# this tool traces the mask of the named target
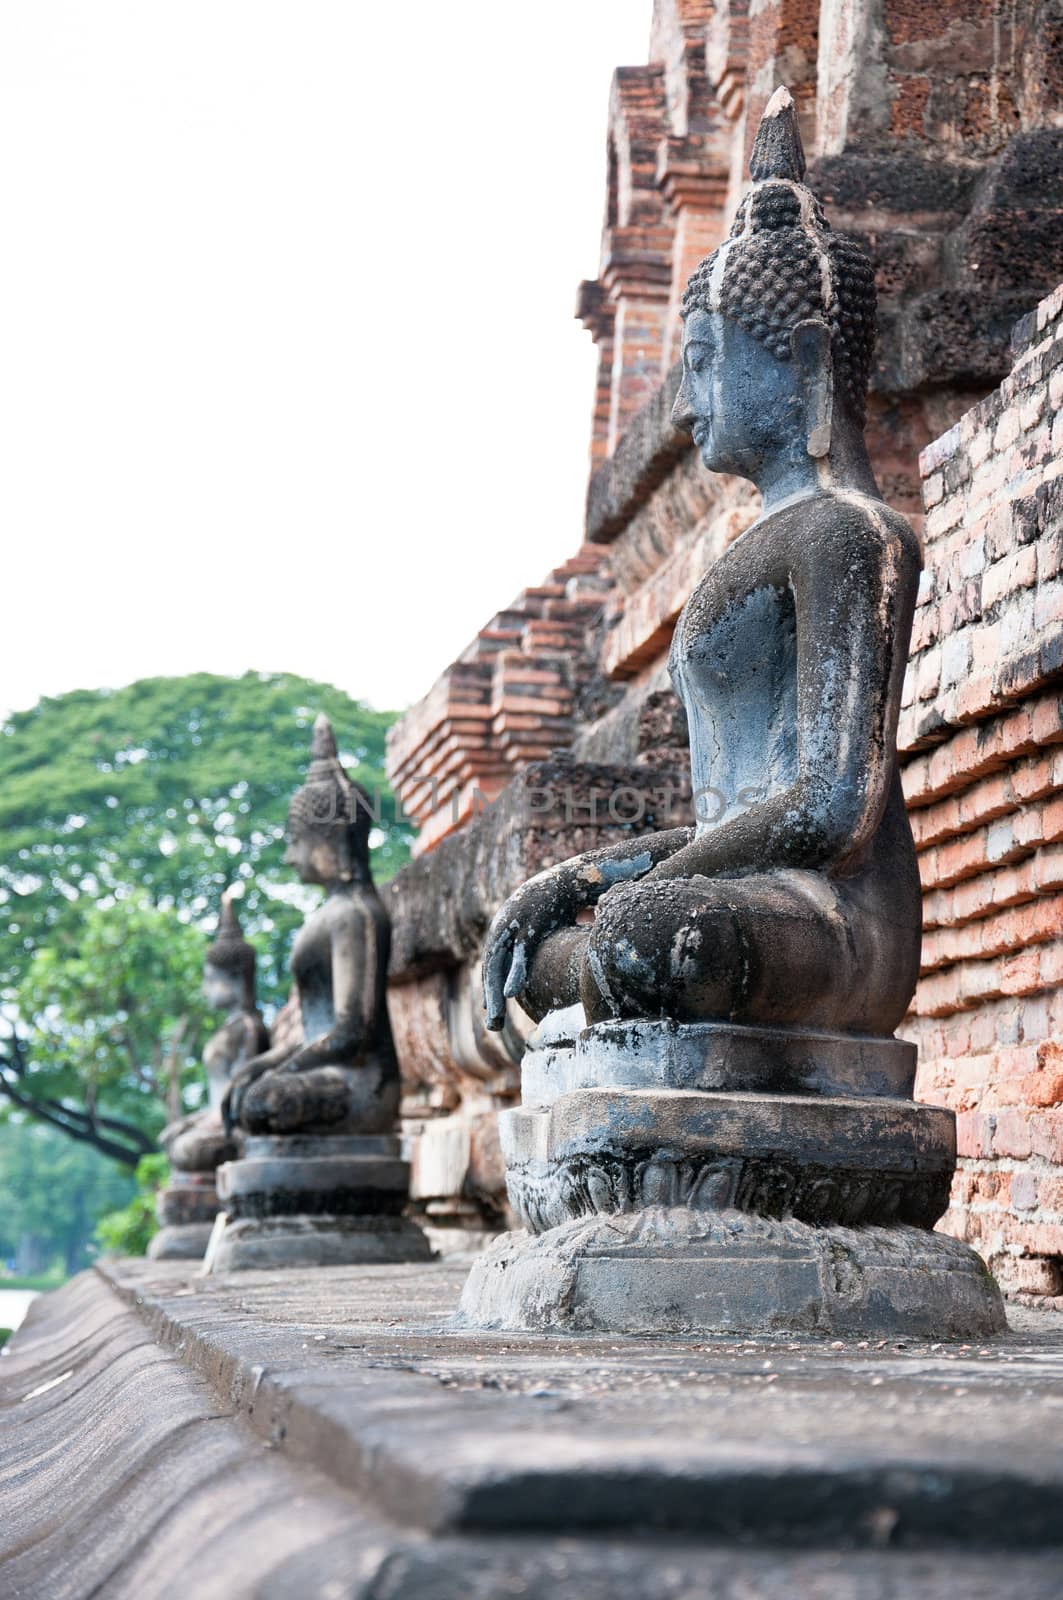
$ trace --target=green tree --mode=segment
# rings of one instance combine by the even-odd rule
[[[127,1129],[139,1128],[150,1144],[160,1120],[158,1048],[165,1054],[179,1010],[173,1000],[146,1026],[170,1028],[152,1043],[120,1000],[129,953],[103,931],[109,914],[116,929],[130,905],[139,917],[136,962],[141,973],[159,975],[173,959],[174,986],[187,982],[189,1007],[198,993],[205,935],[213,929],[224,887],[242,882],[241,923],[259,952],[259,998],[267,1005],[280,1003],[287,989],[287,960],[294,932],[314,898],[283,865],[285,817],[290,796],[305,774],[313,717],[322,710],[331,718],[346,767],[375,799],[377,823],[371,837],[376,875],[384,881],[407,859],[411,829],[396,815],[383,771],[385,735],[393,716],[373,711],[333,687],[289,675],[248,673],[237,679],[208,675],[144,680],[118,691],[79,691],[43,701],[0,728],[0,1007],[10,1030],[0,1046],[0,1092],[81,1139],[121,1141],[129,1165],[143,1153]],[[93,1006],[80,1006],[72,972],[89,959]],[[120,1070],[122,1025],[137,1037]],[[195,963],[177,931],[195,931],[198,953]],[[146,979],[130,997],[146,1019]],[[158,912],[156,951],[143,918]]]
[[[185,1091],[201,1083],[199,1059],[209,1012],[201,997],[204,938],[172,909],[157,909],[142,892],[115,900],[109,907],[88,906],[75,930],[63,924],[54,929],[50,945],[36,951],[15,996],[19,1015],[29,1019],[23,1052],[29,1064],[15,1093],[20,1105],[76,1138],[90,1138],[104,1153],[129,1162],[150,1151],[163,1120],[180,1116],[185,1108]],[[69,1108],[80,1101],[89,1120],[99,1116],[91,1135],[73,1125]]]
[[[161,1151],[142,1157],[135,1170],[136,1191],[125,1206],[100,1217],[96,1227],[96,1240],[103,1250],[111,1254],[141,1256],[145,1255],[151,1240],[158,1230],[156,1211],[156,1197],[169,1180],[169,1164]]]
[[[131,1201],[136,1187],[132,1177],[88,1145],[74,1142],[55,1129],[14,1112],[0,1122],[0,1261],[18,1265],[20,1255],[28,1246],[37,1262],[50,1269],[58,1264],[66,1275],[81,1269],[91,1258],[94,1233],[102,1217]]]

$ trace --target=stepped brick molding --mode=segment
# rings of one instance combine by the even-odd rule
[[[418,825],[417,853],[433,848],[446,835],[483,810],[522,766],[570,743],[574,697],[594,666],[588,647],[613,582],[604,553],[588,545],[540,584],[523,591],[511,605],[496,615],[421,701],[389,732],[388,774],[403,809]]]

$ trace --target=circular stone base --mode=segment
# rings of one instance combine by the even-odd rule
[[[151,1240],[147,1253],[149,1258],[157,1260],[202,1260],[212,1233],[213,1222],[203,1222],[164,1226]]]
[[[465,1325],[516,1330],[655,1334],[796,1332],[829,1335],[909,1335],[939,1338],[983,1338],[1006,1329],[1001,1294],[980,1258],[969,1247],[949,1237],[909,1227],[851,1229],[763,1218],[732,1211],[705,1213],[678,1207],[650,1207],[630,1214],[576,1219],[535,1237],[521,1232],[504,1235],[473,1265],[458,1312]]]
[[[404,1217],[359,1217],[293,1215],[238,1220],[227,1224],[217,1243],[210,1269],[215,1274],[251,1269],[421,1262],[431,1260],[431,1248],[420,1228]]]
[[[341,1217],[346,1224],[375,1226],[383,1217],[398,1221],[408,1198],[409,1166],[401,1157],[398,1138],[389,1136],[334,1136],[248,1137],[242,1158],[218,1168],[217,1191],[232,1222],[317,1217],[330,1226]]]

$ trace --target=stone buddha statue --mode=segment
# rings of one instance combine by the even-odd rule
[[[373,882],[369,862],[370,799],[347,775],[337,757],[334,734],[323,714],[314,723],[310,768],[306,784],[295,794],[289,810],[286,864],[294,867],[302,883],[323,886],[327,896],[297,933],[290,963],[302,1018],[302,1040],[282,1043],[244,1063],[231,1080],[227,1119],[255,1135],[357,1131],[367,1133],[393,1128],[399,1100],[399,1073],[384,999],[390,935],[388,918]]]
[[[762,513],[700,580],[676,624],[669,669],[688,720],[696,825],[635,838],[548,869],[517,891],[495,916],[484,949],[487,1024],[498,1028],[510,996],[541,1024],[523,1067],[523,1108],[503,1116],[510,1196],[536,1237],[478,1265],[465,1300],[474,1319],[518,1326],[565,1321],[582,1302],[585,1327],[780,1326],[906,1326],[904,1311],[841,1311],[815,1288],[844,1228],[894,1224],[913,1260],[949,1266],[953,1287],[915,1297],[929,1325],[987,1329],[997,1314],[973,1253],[924,1232],[945,1209],[955,1154],[950,1114],[910,1104],[915,1048],[893,1038],[917,984],[921,934],[921,885],[896,762],[896,728],[922,556],[915,532],[879,495],[862,436],[876,325],[873,267],[855,243],[833,232],[808,187],[793,99],[781,88],[768,104],[751,154],[751,184],[728,238],[692,275],[683,300],[682,376],[672,420],[691,433],[706,468],[750,478],[761,492]],[[760,1287],[747,1278],[747,1310],[734,1310],[742,1272],[719,1289],[728,1254],[763,1257]],[[594,1261],[626,1243],[629,1267],[606,1293]],[[882,1260],[855,1249],[852,1271],[885,1295]],[[808,1265],[799,1293],[779,1277],[796,1251]],[[717,1260],[711,1285],[689,1273],[692,1255]],[[605,1216],[609,1228],[593,1237],[586,1219]]]
[[[157,1259],[202,1257],[219,1207],[215,1184],[215,1170],[237,1153],[233,1137],[224,1127],[220,1109],[233,1072],[250,1058],[258,1055],[269,1042],[269,1035],[255,1002],[255,953],[238,926],[231,891],[225,891],[217,934],[206,954],[203,991],[208,1004],[226,1017],[221,1027],[209,1039],[202,1054],[208,1082],[208,1106],[204,1111],[177,1121],[164,1130],[160,1140],[170,1160],[171,1182],[158,1199],[159,1214],[163,1227],[150,1244],[150,1254]]]
[[[286,859],[304,883],[324,887],[325,901],[308,916],[294,943],[291,966],[302,1027],[287,1030],[274,1046],[243,1063],[233,1075],[223,1105],[226,1126],[245,1134],[244,1158],[224,1168],[220,1186],[230,1220],[214,1260],[217,1270],[246,1266],[408,1259],[429,1254],[421,1233],[400,1216],[408,1190],[408,1172],[394,1135],[401,1089],[384,994],[391,930],[369,866],[370,801],[340,764],[331,725],[322,714],[314,724],[308,779],[290,803]]]
[[[687,713],[697,826],[633,839],[629,846],[562,863],[528,883],[499,911],[486,943],[485,982],[489,1025],[498,1026],[508,995],[535,1016],[582,1001],[588,1022],[654,1017],[816,1026],[889,1036],[905,1014],[917,980],[921,931],[920,885],[895,754],[895,731],[921,562],[920,543],[906,520],[882,503],[861,433],[876,326],[872,266],[855,245],[830,231],[803,178],[804,164],[794,115],[782,90],[761,127],[750,169],[755,181],[726,242],[694,272],[683,299],[683,374],[672,421],[692,434],[706,468],[752,479],[762,495],[762,514],[701,580],[678,620],[670,657],[671,678]],[[575,926],[577,914],[594,906],[593,925]]]

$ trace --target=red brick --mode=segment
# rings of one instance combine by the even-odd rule
[[[1003,1255],[994,1259],[992,1267],[997,1280],[1006,1291],[1041,1296],[1058,1296],[1063,1294],[1063,1267],[1058,1260],[1035,1256],[1013,1256]]]
[[[1017,1246],[1023,1251],[1032,1255],[1057,1256],[1063,1255],[1063,1223],[1049,1222],[1006,1215],[1001,1218],[1001,1232],[1006,1243]]]
[[[1031,1150],[1034,1154],[1054,1163],[1063,1165],[1063,1110],[1049,1107],[1030,1119],[1029,1128]],[[1017,1154],[1017,1150],[1002,1153]]]

